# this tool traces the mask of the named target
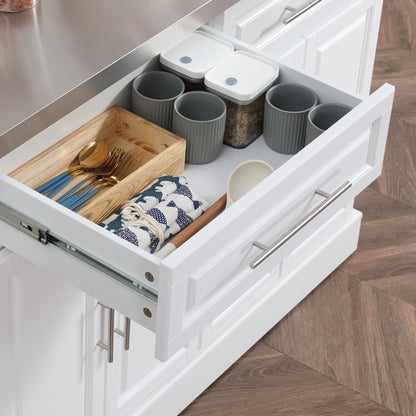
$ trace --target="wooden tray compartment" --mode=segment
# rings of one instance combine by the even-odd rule
[[[99,223],[119,208],[154,179],[163,175],[177,175],[183,173],[185,162],[185,152],[186,140],[126,110],[118,106],[113,106],[36,157],[11,173],[9,176],[34,189],[64,171],[85,144],[97,139],[107,142],[111,148],[118,147],[128,151],[130,155],[139,161],[140,167],[117,184],[100,192],[78,213],[93,222]],[[56,199],[70,188],[83,179],[84,175],[80,175],[52,199]]]

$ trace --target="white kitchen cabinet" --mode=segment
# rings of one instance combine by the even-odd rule
[[[39,268],[4,248],[0,253],[0,317],[1,344],[0,375],[0,414],[9,416],[28,415],[51,415],[58,414],[68,416],[84,414],[84,367],[85,335],[84,331],[85,293],[63,283]]]
[[[300,152],[292,157],[271,152],[261,138],[242,151],[227,147],[215,163],[203,166],[187,166],[185,173],[196,189],[204,189],[204,196],[212,203],[225,192],[226,178],[235,165],[248,158],[263,158],[276,168],[275,172],[163,261],[116,237],[87,220],[35,192],[7,175],[40,152],[112,105],[129,106],[128,84],[141,72],[154,66],[153,62],[128,75],[0,160],[0,193],[3,212],[9,222],[0,221],[1,243],[32,263],[20,260],[16,272],[28,285],[26,302],[30,305],[29,295],[41,299],[41,308],[31,315],[24,313],[26,339],[33,337],[33,345],[48,362],[41,385],[43,391],[53,389],[56,373],[69,374],[65,391],[73,399],[67,410],[88,416],[109,415],[113,416],[177,414],[327,276],[336,267],[356,249],[361,216],[352,207],[354,197],[380,174],[394,91],[387,84],[368,98],[327,84],[322,80],[281,63],[280,82],[300,82],[314,89],[322,102],[338,101],[355,107],[348,115]],[[108,309],[98,305],[95,299],[115,309],[115,326],[123,331],[125,315],[132,318],[130,348],[124,350],[124,337],[114,334],[114,360],[108,363],[108,352],[98,346],[97,342],[109,343]],[[263,251],[252,244],[256,241],[270,247],[285,234],[285,239],[260,265],[256,264]],[[37,410],[32,415],[49,415],[40,402],[29,396],[28,400],[16,401]],[[58,335],[53,340],[58,348],[50,353],[45,340],[50,333]],[[238,49],[260,53],[244,43],[230,39]],[[292,229],[300,220],[309,217],[305,225],[295,234]],[[39,367],[29,361],[29,368],[36,374],[42,374]],[[325,193],[334,195],[326,206],[323,202]],[[66,403],[62,392],[55,395],[57,402]],[[6,365],[4,370],[13,378],[16,371]],[[64,346],[59,334],[72,340]],[[83,291],[68,288],[67,282]],[[74,376],[79,368],[81,376],[79,380]],[[51,273],[38,272],[37,266]],[[277,55],[265,53],[271,60]]]
[[[318,2],[286,2],[277,0],[272,2],[262,2],[260,6],[253,8],[246,7],[246,13],[242,14],[236,5],[225,12],[222,25],[217,21],[212,24],[221,29],[274,55],[289,65],[304,69],[309,73],[317,75],[339,87],[364,94],[369,94],[382,7],[382,1],[372,0],[357,0],[346,2],[335,0],[322,0]],[[315,5],[288,23],[283,22],[294,13],[284,9],[288,4],[295,9],[302,10],[302,6],[313,4]]]

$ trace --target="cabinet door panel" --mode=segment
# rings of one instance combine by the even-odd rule
[[[265,48],[264,49],[265,51],[280,57],[280,59],[288,65],[298,68],[304,68],[305,64],[305,59],[307,43],[305,38],[300,38],[291,46],[282,52],[279,46],[272,43]]]
[[[85,305],[85,294],[74,288],[60,282],[25,260],[12,253],[10,260],[8,278],[1,274],[1,293],[6,294],[9,313],[9,335],[4,340],[9,340],[10,346],[9,360],[12,385],[12,391],[7,400],[0,402],[0,414],[4,415],[63,416],[84,415],[84,341],[83,324]],[[4,381],[2,373],[0,378]],[[7,341],[1,343],[7,345]]]
[[[382,0],[355,0],[348,2],[340,2],[336,0],[328,0],[317,4],[320,5],[313,8],[311,13],[301,19],[291,22],[284,31],[272,31],[262,37],[257,43],[258,47],[273,54],[289,65],[294,65],[305,70],[309,73],[319,75],[323,79],[341,88],[367,95],[370,90],[382,5]]]
[[[359,82],[361,70],[362,57],[365,47],[365,42],[367,18],[367,11],[351,21],[345,24],[345,20],[349,20],[349,14],[347,13],[335,19],[324,28],[313,34],[307,37],[308,46],[306,51],[305,66],[305,70],[319,75],[328,81],[353,91],[359,90]]]

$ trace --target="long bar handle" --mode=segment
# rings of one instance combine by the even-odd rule
[[[313,0],[309,2],[306,5],[300,9],[296,11],[289,17],[283,20],[283,24],[287,25],[309,10],[322,1],[323,0]],[[287,10],[293,11],[293,9],[289,7],[286,7],[286,11]]]
[[[288,231],[277,241],[270,247],[268,247],[256,241],[253,245],[265,251],[250,263],[250,267],[254,269],[262,263],[275,252],[300,231],[308,224],[331,204],[343,194],[352,186],[351,182],[347,181],[331,194],[318,190],[314,192],[326,199],[322,202]]]
[[[114,357],[114,309],[108,307],[100,303],[99,303],[103,308],[108,309],[109,314],[108,323],[108,344],[106,344],[101,341],[97,342],[97,345],[107,351],[108,351],[108,362],[112,364]]]
[[[126,317],[125,318],[125,330],[123,331],[117,328],[113,331],[124,338],[124,350],[128,351],[130,346],[130,332],[131,322],[130,318]]]

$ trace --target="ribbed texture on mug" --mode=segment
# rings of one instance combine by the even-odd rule
[[[132,95],[132,111],[136,114],[143,118],[168,130],[170,130],[172,125],[172,116],[174,101],[174,99],[167,101],[157,101],[148,99],[138,94],[133,92]]]
[[[272,108],[266,101],[264,117],[264,136],[266,144],[274,151],[285,154],[294,154],[301,150],[304,146],[305,140],[305,134],[307,118],[307,112],[303,113],[293,113],[281,111],[275,108]]]
[[[198,122],[183,118],[174,112],[172,123],[172,132],[187,140],[186,151],[186,162],[193,164],[203,164],[211,162],[217,158],[222,150],[225,125],[226,118],[225,113],[222,117],[212,121],[204,122]]]
[[[307,123],[305,135],[305,146],[309,144],[323,132],[323,130],[314,125],[308,118]]]

